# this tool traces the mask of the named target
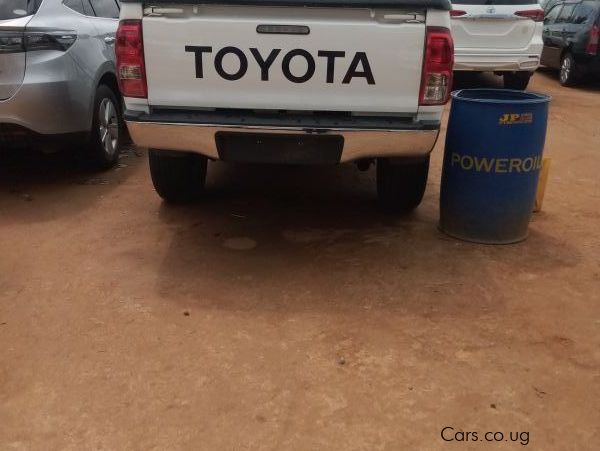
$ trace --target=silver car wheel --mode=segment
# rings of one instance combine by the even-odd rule
[[[571,60],[568,56],[564,58],[561,66],[560,77],[562,83],[566,83],[569,79],[572,68]]]
[[[99,120],[99,136],[100,142],[105,152],[109,157],[113,155],[117,149],[119,134],[119,122],[116,108],[112,101],[108,98],[103,98],[99,106],[98,116]]]

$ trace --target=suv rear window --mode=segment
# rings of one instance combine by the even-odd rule
[[[452,4],[463,5],[482,5],[486,6],[495,5],[528,5],[537,4],[537,0],[456,0],[451,2]]]
[[[42,0],[0,0],[0,20],[14,19],[34,14],[37,10]]]
[[[595,21],[597,17],[598,13],[598,3],[594,1],[585,1],[578,5],[577,6],[571,20],[572,23],[579,24],[590,23]]]

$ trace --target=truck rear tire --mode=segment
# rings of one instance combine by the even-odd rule
[[[510,73],[505,73],[503,77],[504,87],[505,89],[520,90],[525,90],[529,83],[531,77],[534,73],[527,71],[520,71],[516,72]]]
[[[163,151],[159,150],[149,150],[149,163],[151,176],[154,187],[161,198],[170,203],[184,203],[191,202],[200,198],[204,190],[207,168],[207,158],[201,155],[191,153]]]
[[[395,213],[408,213],[417,207],[421,202],[425,191],[429,169],[429,157],[417,160],[412,159],[408,160],[381,158],[377,159],[377,188],[378,198],[381,208],[385,211]]]

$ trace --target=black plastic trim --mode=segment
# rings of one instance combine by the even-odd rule
[[[298,128],[311,130],[344,129],[405,130],[409,131],[424,130],[439,130],[441,121],[423,121],[415,122],[411,117],[389,116],[354,116],[346,112],[315,112],[311,114],[299,113],[280,113],[269,111],[264,112],[252,110],[227,110],[203,111],[168,109],[155,109],[149,114],[138,111],[125,110],[124,117],[126,121],[191,125],[204,125],[253,127]]]
[[[383,7],[403,7],[427,9],[451,10],[451,2],[448,0],[159,0],[155,2],[150,2],[143,0],[121,0],[121,3],[141,3],[150,5],[165,4],[212,4],[231,5],[254,6],[293,6],[316,7],[366,7],[370,8]]]
[[[229,162],[246,163],[277,164],[321,164],[326,165],[339,164],[344,146],[344,138],[340,135],[305,135],[278,133],[229,132],[217,132],[214,137],[220,160]]]

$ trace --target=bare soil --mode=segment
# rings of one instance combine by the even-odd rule
[[[543,451],[594,451],[600,449],[600,91],[598,83],[572,89],[560,87],[553,72],[538,72],[530,88],[553,95],[546,151],[553,160],[543,211],[535,215],[527,242],[509,246],[486,246],[459,242],[437,230],[439,185],[443,138],[437,143],[424,204],[408,218],[394,218],[377,212],[373,169],[361,174],[353,165],[319,168],[209,164],[208,198],[197,206],[175,207],[164,205],[152,189],[144,151],[127,151],[118,168],[106,173],[87,173],[72,155],[38,155],[27,152],[4,152],[0,159],[0,450],[420,450],[523,449],[522,442],[483,442],[484,432],[528,433],[528,448]],[[440,435],[443,427],[478,433],[479,442],[445,442]],[[466,86],[499,84],[494,77],[472,76],[459,82]]]

